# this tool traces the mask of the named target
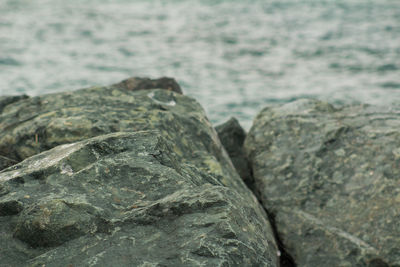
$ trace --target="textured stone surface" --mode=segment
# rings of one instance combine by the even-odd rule
[[[253,178],[251,174],[249,166],[245,153],[243,145],[246,137],[246,132],[241,126],[236,118],[232,117],[226,122],[222,124],[215,127],[221,142],[230,157],[233,164],[239,174],[247,185],[251,186],[253,183]]]
[[[71,264],[75,266],[147,266],[146,263],[156,266],[260,266],[275,266],[276,252],[265,219],[257,202],[239,194],[236,190],[225,186],[214,177],[202,172],[193,165],[179,163],[179,156],[172,152],[172,145],[157,132],[123,133],[119,132],[71,144],[62,145],[32,157],[0,173],[1,196],[0,200],[1,216],[8,218],[0,221],[1,247],[0,262],[10,264],[23,263],[23,259],[33,266],[58,266]]]
[[[279,236],[298,266],[400,266],[400,149],[400,111],[360,105],[337,109],[326,103],[313,100],[300,100],[278,107],[266,108],[257,116],[245,142],[245,148],[252,166],[259,197],[269,212],[274,215]]]
[[[95,87],[72,92],[47,95],[21,100],[5,107],[0,117],[0,126],[5,130],[0,133],[0,153],[16,160],[25,160],[0,172],[0,262],[8,266],[65,266],[185,266],[267,266],[275,266],[278,260],[276,247],[268,221],[262,208],[236,172],[199,104],[191,98],[166,90],[147,90],[131,91],[113,86],[109,87]]]

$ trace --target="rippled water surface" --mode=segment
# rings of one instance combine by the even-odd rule
[[[205,108],[211,120],[216,124],[233,115],[248,129],[258,111],[265,105],[290,101],[303,97],[312,97],[336,103],[364,102],[382,105],[400,103],[400,1],[394,0],[370,1],[366,0],[326,1],[321,0],[221,1],[206,1],[98,0],[0,0],[0,95],[25,93],[33,95],[76,89],[89,86],[111,84],[131,76],[170,76],[176,78],[187,95],[195,97]]]

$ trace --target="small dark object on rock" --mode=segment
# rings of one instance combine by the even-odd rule
[[[132,77],[113,85],[114,86],[116,87],[125,89],[129,91],[145,90],[152,89],[163,89],[176,92],[180,94],[183,94],[181,89],[178,83],[172,78],[164,77],[157,79],[153,79],[136,77]]]

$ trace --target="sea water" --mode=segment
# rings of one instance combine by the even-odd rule
[[[90,86],[112,84],[131,76],[146,76],[154,78],[162,76],[174,77],[181,85],[185,94],[194,97],[203,105],[211,121],[217,124],[235,115],[247,130],[258,111],[265,106],[288,102],[301,98],[315,98],[329,101],[334,104],[367,103],[382,105],[395,105],[400,102],[400,1],[396,0],[235,0],[227,1],[181,0],[0,0],[0,95],[23,94],[35,95],[77,89]]]

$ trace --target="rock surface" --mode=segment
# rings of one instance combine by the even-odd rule
[[[245,148],[251,164],[259,197],[266,208],[275,218],[276,227],[281,240],[294,259],[298,266],[400,266],[400,132],[400,111],[361,105],[345,107],[337,109],[326,103],[314,100],[299,100],[279,107],[266,108],[257,116],[245,142]]]
[[[277,266],[277,249],[270,226],[263,209],[236,172],[199,104],[191,98],[166,90],[148,90],[130,91],[114,86],[83,89],[73,92],[48,95],[21,100],[6,106],[0,116],[0,154],[24,161],[0,172],[0,262],[5,266],[238,266]]]
[[[222,124],[215,127],[221,142],[230,157],[233,164],[239,174],[247,185],[251,187],[254,181],[250,170],[248,161],[246,157],[243,145],[246,137],[246,133],[239,123],[237,119],[232,117],[226,122]]]

